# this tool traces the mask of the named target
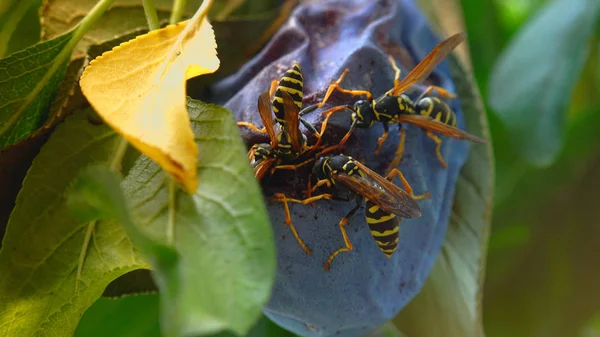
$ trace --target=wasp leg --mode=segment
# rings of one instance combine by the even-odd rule
[[[433,140],[436,144],[436,154],[439,160],[444,167],[445,168],[449,167],[448,166],[441,154],[441,147],[442,141],[438,136],[427,130],[426,131],[426,135]]]
[[[315,127],[309,122],[305,120],[302,116],[313,111],[317,109],[317,104],[313,104],[300,110],[299,115],[299,120],[308,130],[312,132],[317,139],[320,139],[323,133],[321,130],[321,132],[317,131]],[[323,127],[320,128],[323,129]]]
[[[347,67],[342,73],[338,79],[330,84],[321,102],[317,104],[317,108],[319,108],[323,106],[329,98],[335,89],[341,89],[340,84],[348,73],[349,73],[349,69]]]
[[[278,85],[278,80],[272,80],[271,83],[269,91],[269,96],[272,97],[274,95]]]
[[[312,132],[314,136],[318,139],[321,137],[321,133],[318,131],[316,129],[312,124],[301,117],[299,117],[299,121],[310,131]]]
[[[320,145],[322,137],[327,127],[328,121],[332,114],[336,112],[341,110],[346,109],[346,106],[337,106],[323,112],[323,115],[327,115],[326,116],[321,125],[319,136],[317,141],[312,148],[316,148]],[[316,155],[318,156],[331,151],[338,148],[341,148],[345,142],[349,138],[350,134],[353,130],[353,126],[351,128],[342,140],[340,144],[328,147],[326,150],[320,152]]]
[[[375,155],[378,155],[380,151],[383,144],[387,138],[388,136],[388,130],[384,130],[384,132],[382,136],[378,138],[378,145],[375,151]]]
[[[283,201],[298,203],[305,205],[310,204],[310,203],[315,201],[324,199],[326,200],[330,200],[334,197],[333,196],[332,194],[322,194],[310,197],[311,198],[301,199],[288,198],[284,194],[280,193],[275,193],[274,198],[271,200],[274,202],[285,202]]]
[[[369,91],[361,90],[350,90],[342,88],[340,84],[349,72],[348,67],[344,71],[336,81],[331,83],[328,88],[326,93],[323,99],[317,106],[318,108],[322,107],[329,98],[333,92],[336,88],[339,92],[348,94],[356,96],[366,95],[368,100],[371,101],[372,99],[372,95]]]
[[[396,168],[400,165],[404,153],[405,147],[405,143],[406,133],[404,129],[403,129],[401,125],[399,125],[400,139],[399,144],[397,148],[395,156],[391,163],[389,164],[388,169],[388,170]]]
[[[394,176],[398,176],[399,177],[406,192],[410,194],[414,200],[421,200],[432,196],[429,192],[416,196],[413,189],[407,181],[402,173],[399,169],[395,168],[388,174],[386,178],[391,181],[394,177]]]
[[[292,222],[291,218],[291,214],[289,208],[288,201],[287,197],[283,194],[282,193],[278,193],[274,195],[279,198],[280,198],[279,201],[282,201],[284,204],[285,217],[285,221],[287,225],[290,229],[292,231],[293,235],[302,248],[307,254],[307,255],[311,255],[311,251],[299,236]]]
[[[383,123],[384,131],[383,135],[382,136],[378,138],[378,145],[375,152],[375,155],[378,155],[380,151],[383,144],[387,138],[388,136],[389,130],[389,126],[387,123]]]
[[[348,237],[345,227],[347,225],[348,221],[352,219],[356,213],[360,208],[362,204],[362,199],[359,199],[356,206],[338,223],[345,245],[346,246],[339,249],[332,253],[326,262],[324,266],[324,270],[329,270],[332,262],[336,256],[343,252],[348,252],[353,250],[353,246],[351,242]]]
[[[251,160],[253,159],[257,149],[256,145],[253,145],[248,151],[248,159]]]
[[[330,146],[317,153],[316,157],[319,157],[326,153],[331,152],[335,150],[338,150],[342,149],[345,143],[349,138],[355,128],[351,128],[346,134],[339,144]]]
[[[309,163],[314,161],[315,159],[316,158],[312,158],[298,164],[290,165],[279,165],[272,168],[271,174],[276,170],[280,169],[287,170],[296,170],[296,169]]]
[[[248,122],[237,122],[237,126],[239,127],[244,126],[249,128],[253,130],[261,133],[265,133],[267,132],[266,127],[264,127],[261,129],[260,129],[253,124]]]
[[[353,131],[354,131],[355,127],[351,127],[351,128],[346,134],[340,142],[339,144],[330,146],[317,153],[316,157],[319,157],[326,153],[336,150],[340,150],[344,145],[345,143],[349,138]]]
[[[301,239],[292,222],[292,216],[290,212],[290,208],[287,202],[296,202],[305,205],[317,200],[324,199],[331,199],[333,196],[330,194],[323,194],[317,195],[313,197],[302,200],[290,198],[286,197],[284,193],[275,193],[275,197],[273,201],[283,203],[283,207],[285,211],[285,223],[289,226],[292,233],[302,248],[309,256],[312,252]]]
[[[308,193],[309,191],[309,196],[310,198],[310,194],[316,190],[318,188],[324,185],[330,186],[330,182],[326,179],[321,179],[320,181],[319,179],[315,185],[315,186],[310,187],[310,180],[309,182],[309,186]]]
[[[318,104],[313,104],[302,108],[299,112],[299,116],[302,116],[311,112],[317,109],[318,108]]]
[[[430,94],[431,92],[436,91],[439,95],[443,97],[452,99],[457,98],[455,94],[448,91],[441,87],[433,85],[431,85],[426,88],[424,92],[414,101],[416,102],[420,101],[422,98]]]
[[[318,132],[314,126],[309,122],[302,118],[303,115],[311,112],[317,109],[317,104],[313,104],[300,110],[299,115],[299,120],[308,130],[312,132],[317,139],[321,138],[322,133]]]
[[[388,59],[391,64],[391,65],[395,72],[394,81],[394,87],[398,87],[400,83],[400,80],[401,70],[396,64],[394,58],[390,55],[388,55]]]
[[[353,132],[356,128],[356,124],[357,123],[353,122],[349,129],[342,139],[339,144],[330,146],[326,148],[320,152],[316,155],[317,157],[321,156],[326,153],[343,148],[343,147]],[[328,121],[332,114],[347,107],[343,106],[338,106],[330,109],[324,112],[327,116],[322,123],[321,128],[321,136],[322,136],[327,126]],[[314,146],[315,147],[320,144],[321,137]]]
[[[307,199],[311,199],[312,198],[312,194],[315,190],[321,186],[325,185],[330,186],[330,182],[326,179],[322,179],[318,181],[317,182],[314,187],[311,187],[311,179],[312,173],[310,173],[309,176],[307,187]],[[314,200],[309,202],[312,208],[313,206],[314,208]]]

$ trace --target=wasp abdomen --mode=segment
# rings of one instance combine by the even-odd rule
[[[293,67],[286,71],[280,80],[276,89],[272,103],[273,111],[275,113],[277,121],[281,124],[285,123],[283,112],[283,101],[282,92],[285,91],[291,96],[295,104],[299,109],[302,108],[303,92],[303,76],[299,65],[297,62]]]
[[[416,107],[419,114],[431,117],[447,125],[456,126],[456,115],[446,103],[440,99],[436,97],[425,97],[418,102]]]
[[[276,150],[277,157],[283,161],[292,161],[298,158],[301,154],[300,152],[296,151],[292,148],[292,141],[289,134],[285,132],[280,132],[277,137],[278,146]],[[307,141],[305,136],[301,135],[300,141],[303,147],[305,146]]]
[[[389,258],[395,251],[397,247],[399,239],[399,221],[394,214],[388,213],[384,211],[378,206],[367,200],[365,212],[366,221],[368,224],[372,235],[381,251]]]

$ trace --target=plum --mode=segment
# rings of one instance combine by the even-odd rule
[[[333,201],[317,201],[314,206],[291,204],[292,220],[300,236],[312,251],[312,255],[306,255],[286,225],[283,204],[270,202],[273,193],[282,192],[295,197],[303,196],[311,166],[293,171],[279,171],[262,182],[277,244],[278,271],[271,299],[263,312],[277,324],[301,336],[362,336],[392,318],[420,291],[441,248],[449,219],[458,174],[468,155],[470,143],[443,137],[442,153],[449,166],[444,169],[435,155],[435,145],[419,127],[402,125],[407,131],[406,149],[400,168],[417,194],[430,192],[433,198],[417,201],[424,215],[417,219],[403,219],[400,225],[400,239],[397,251],[389,259],[380,251],[370,232],[361,209],[347,226],[349,236],[356,249],[337,256],[328,272],[322,267],[331,253],[344,245],[337,223],[355,205],[351,202]],[[258,96],[269,88],[270,81],[278,78],[295,62],[299,62],[304,76],[304,105],[316,103],[321,99],[330,81],[336,79],[346,67],[351,71],[342,84],[345,88],[369,90],[376,97],[392,87],[394,73],[386,56],[393,55],[406,75],[440,40],[431,31],[424,17],[411,0],[327,0],[307,2],[299,6],[262,51],[235,73],[212,86],[213,99],[230,109],[238,120],[249,121],[262,128],[256,105]],[[343,154],[350,155],[380,174],[393,157],[399,138],[398,125],[392,125],[388,139],[377,157],[374,152],[383,129],[379,122],[371,128],[356,130],[343,150]],[[350,127],[349,112],[339,112],[332,119],[326,131],[325,143],[336,144]],[[426,82],[454,91],[447,63],[443,62],[430,76]],[[245,128],[239,128],[249,147],[256,142],[268,142],[267,136]],[[353,103],[357,97],[335,93],[327,106]],[[458,127],[465,129],[459,99],[446,100],[458,116]],[[305,119],[317,126],[323,120],[319,111],[306,114]],[[422,84],[407,90],[408,95],[414,98],[424,89]],[[302,131],[313,144],[313,135],[302,126]]]

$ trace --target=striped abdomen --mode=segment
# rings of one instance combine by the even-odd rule
[[[291,140],[289,134],[285,132],[280,132],[277,136],[278,147],[275,152],[278,158],[285,162],[292,161],[298,158],[301,154],[300,152],[296,151],[292,148]],[[303,147],[306,143],[306,137],[303,135],[301,135],[302,139],[300,141]]]
[[[282,91],[287,92],[292,98],[296,106],[300,109],[302,108],[303,90],[303,76],[299,64],[295,63],[293,67],[286,71],[280,80],[276,89],[272,103],[273,111],[275,114],[277,122],[284,126],[285,122],[284,117],[283,104]]]
[[[382,252],[389,258],[395,251],[397,247],[399,239],[399,225],[400,219],[395,216],[394,214],[388,213],[382,210],[376,205],[370,201],[366,200],[365,214],[366,220],[369,226],[371,233]]]
[[[445,102],[436,97],[426,97],[417,102],[416,107],[417,113],[423,115],[431,117],[445,124],[452,126],[456,126],[456,115]]]

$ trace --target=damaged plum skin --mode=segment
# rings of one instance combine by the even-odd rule
[[[317,200],[314,208],[308,205],[290,204],[293,222],[300,236],[312,251],[312,255],[306,255],[286,225],[283,204],[269,201],[273,193],[282,192],[291,197],[302,198],[311,165],[297,171],[278,171],[272,178],[266,177],[262,183],[278,249],[278,270],[271,300],[264,309],[265,314],[279,325],[301,336],[361,336],[394,317],[420,290],[434,263],[443,242],[453,202],[455,184],[460,170],[468,155],[469,143],[443,136],[442,154],[449,166],[444,170],[435,155],[435,145],[419,127],[403,125],[407,132],[405,153],[400,168],[417,195],[430,191],[432,198],[417,201],[424,215],[417,219],[403,219],[400,225],[400,239],[397,250],[389,260],[378,248],[365,221],[363,207],[350,222],[346,229],[355,249],[337,256],[327,272],[322,267],[331,253],[344,245],[337,223],[354,206],[353,202]],[[251,122],[262,128],[256,105],[258,96],[269,88],[270,81],[278,78],[296,61],[300,63],[304,77],[304,106],[315,103],[321,99],[330,81],[336,79],[346,67],[351,71],[342,84],[344,88],[369,90],[376,98],[393,86],[393,71],[387,59],[388,54],[393,55],[402,68],[403,77],[444,37],[435,37],[422,14],[411,0],[353,0],[329,0],[300,5],[263,50],[236,73],[214,85],[212,98],[232,111],[238,120]],[[369,129],[356,129],[342,153],[353,157],[380,174],[392,159],[399,140],[398,125],[390,125],[390,134],[378,157],[374,152],[383,129],[379,122]],[[337,143],[349,128],[350,122],[349,112],[340,111],[333,117],[325,133],[328,145]],[[447,64],[443,62],[429,77],[430,82],[455,92]],[[245,128],[239,129],[249,147],[256,142],[268,142],[267,136]],[[336,93],[324,109],[333,105],[354,103],[358,98]],[[465,128],[459,100],[446,100],[457,115],[459,128]],[[322,110],[304,116],[319,129]],[[406,93],[414,99],[424,87],[417,86]],[[313,145],[316,140],[305,128],[300,127]]]

